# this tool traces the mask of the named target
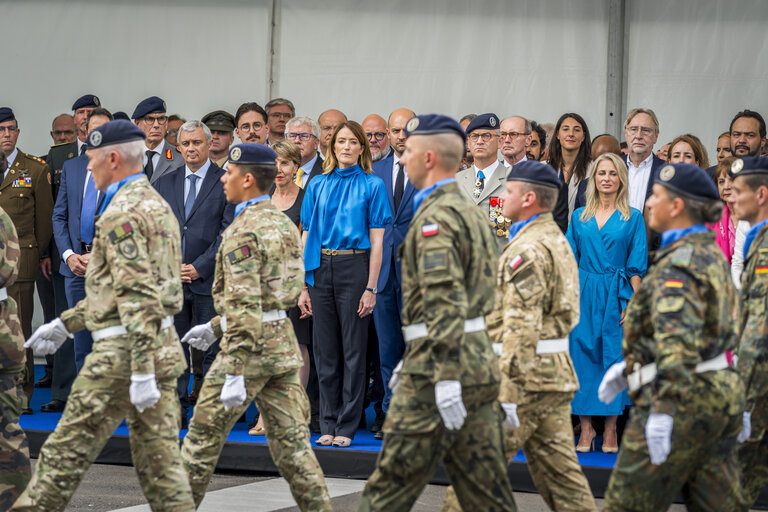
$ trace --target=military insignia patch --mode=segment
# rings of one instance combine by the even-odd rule
[[[116,228],[108,233],[110,240],[113,245],[118,243],[128,238],[133,236],[133,232],[131,224],[127,222]]]
[[[494,117],[490,117],[489,122],[489,123],[491,127],[495,127],[496,125],[496,119]]]
[[[92,131],[90,135],[89,136],[89,144],[92,146],[97,147],[101,144],[102,140],[102,135],[100,132],[96,131]]]
[[[422,230],[422,234],[424,237],[428,237],[433,236],[438,234],[439,230],[439,228],[437,224],[429,224],[427,225],[423,225]]]
[[[509,266],[512,270],[516,270],[524,261],[521,255],[517,255],[509,262]]]
[[[666,280],[664,287],[682,288],[684,283],[680,280]]]
[[[232,251],[227,254],[230,264],[235,264],[240,262],[251,257],[252,255],[250,249],[246,244]]]
[[[737,159],[732,163],[731,167],[731,171],[735,174],[739,172],[743,169],[743,160],[741,159]]]
[[[241,149],[236,147],[237,148],[233,148],[230,154],[230,159],[233,161],[237,161],[240,159],[241,155],[242,154]]]
[[[424,258],[424,270],[427,271],[447,270],[447,265],[448,255],[447,250],[443,249],[442,250],[426,252]]]
[[[675,170],[673,166],[669,165],[665,167],[660,171],[659,178],[663,181],[667,181],[671,180],[674,176],[675,174]]]
[[[69,153],[67,157],[69,159],[73,158],[74,157],[74,153]]]
[[[118,251],[126,258],[131,260],[136,258],[138,255],[138,248],[135,242],[131,236],[127,238],[122,240],[118,245]]]
[[[170,149],[167,149],[166,152],[166,158],[167,160],[171,160],[173,159],[172,152]]]
[[[49,171],[47,174],[48,183],[51,184],[52,182],[51,174]]]
[[[415,117],[414,117],[407,123],[406,127],[407,131],[412,132],[417,129],[417,128],[419,124],[419,119]]]

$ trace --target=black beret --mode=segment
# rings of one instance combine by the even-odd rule
[[[655,178],[654,182],[671,190],[678,194],[697,200],[705,201],[715,199],[719,199],[719,193],[714,183],[704,170],[694,164],[682,163],[664,165]]]
[[[438,114],[429,114],[416,116],[410,119],[406,125],[406,137],[414,135],[428,135],[446,133],[454,133],[460,136],[466,143],[466,134],[457,121],[450,117]]]
[[[729,172],[731,179],[740,176],[754,174],[768,174],[768,157],[760,156],[749,156],[747,157],[739,158],[732,163]]]
[[[228,161],[235,164],[253,165],[260,164],[275,164],[277,153],[267,145],[256,143],[242,143],[232,147],[229,152]]]
[[[162,99],[156,96],[152,96],[147,98],[139,103],[133,113],[132,118],[135,119],[139,119],[151,113],[166,113],[166,104]]]
[[[0,122],[3,122],[16,120],[15,116],[11,108],[7,107],[0,107]]]
[[[115,120],[122,119],[130,121],[130,117],[124,112],[123,111],[119,111],[114,113],[113,114],[113,119]]]
[[[211,130],[231,132],[235,129],[235,119],[233,115],[223,110],[218,110],[206,114],[200,121],[207,126]]]
[[[495,130],[499,129],[500,123],[499,117],[492,113],[487,113],[479,115],[472,120],[467,127],[466,132],[468,134],[474,130],[485,128]]]
[[[130,121],[122,120],[115,120],[106,123],[96,128],[89,133],[86,141],[86,145],[88,149],[98,148],[110,145],[140,140],[145,140],[146,136],[143,130]]]
[[[94,108],[102,106],[98,97],[92,94],[87,94],[82,96],[75,101],[72,107],[73,111],[77,110],[81,108]]]
[[[559,189],[562,183],[553,167],[547,164],[534,160],[525,160],[513,165],[507,177],[507,181],[522,181],[530,183]]]

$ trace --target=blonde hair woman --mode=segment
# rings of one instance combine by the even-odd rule
[[[599,385],[607,369],[621,360],[623,314],[628,302],[646,270],[647,262],[647,243],[645,226],[641,212],[629,206],[627,168],[620,156],[606,152],[590,164],[586,194],[586,206],[574,211],[566,235],[571,245],[579,266],[580,288],[580,322],[570,335],[570,352],[579,381],[580,387],[572,402],[572,413],[580,416],[581,432],[577,452],[588,452],[593,449],[596,433],[592,423],[592,416],[606,416],[602,445],[602,452],[615,453],[618,449],[616,430],[617,417],[630,402],[626,390],[607,406],[599,401],[597,393]]]

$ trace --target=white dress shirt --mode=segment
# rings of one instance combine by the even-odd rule
[[[163,140],[157,147],[151,150],[155,152],[155,155],[153,155],[153,171],[156,170],[160,160],[160,155],[165,152],[165,140]],[[150,149],[145,145],[144,151],[143,162],[142,168],[146,167],[147,163],[147,158],[146,151],[150,151]]]
[[[393,154],[392,180],[392,189],[394,194],[396,185],[397,175],[399,168],[399,157],[395,154]],[[403,191],[408,183],[408,175],[405,167],[403,167],[404,176],[404,180]]]
[[[509,169],[511,169],[512,165],[505,159],[502,160],[502,161],[505,167],[506,167]],[[523,161],[528,160],[527,156],[524,152],[523,156],[524,157],[517,162],[515,162],[515,165]]]
[[[487,167],[483,169],[477,169],[477,166],[475,165],[476,172],[475,181],[477,181],[478,173],[482,170],[484,177],[484,184],[487,184],[495,171],[499,168],[499,161],[495,160],[492,164]]]
[[[630,207],[637,209],[643,213],[646,200],[646,192],[651,173],[653,158],[653,152],[645,159],[636,168],[630,158],[628,158],[628,177],[629,181],[628,188],[628,197]]]

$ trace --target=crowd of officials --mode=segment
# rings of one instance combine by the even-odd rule
[[[297,116],[292,101],[276,98],[264,105],[244,103],[235,112],[213,111],[194,121],[168,114],[165,101],[155,96],[139,102],[131,115],[107,110],[94,94],[76,99],[72,112],[54,118],[51,134],[55,144],[45,156],[36,157],[15,148],[21,125],[10,108],[0,108],[0,149],[6,162],[0,193],[0,205],[14,221],[20,244],[19,276],[7,292],[17,302],[23,337],[30,338],[35,285],[48,322],[85,297],[85,278],[93,243],[95,218],[106,198],[96,187],[85,153],[88,134],[116,118],[130,119],[145,134],[141,165],[150,183],[171,208],[180,228],[183,309],[172,318],[178,337],[216,317],[213,288],[216,259],[223,233],[238,213],[227,199],[221,179],[231,161],[234,141],[266,144],[274,150],[277,175],[268,196],[301,232],[305,277],[297,303],[287,309],[301,351],[300,383],[308,392],[311,408],[310,430],[319,434],[318,446],[351,446],[358,428],[369,428],[379,440],[392,396],[389,384],[407,347],[403,336],[401,247],[413,217],[418,195],[402,162],[408,126],[415,113],[402,107],[385,118],[373,113],[357,124],[338,110],[327,110],[317,117]],[[766,152],[766,124],[760,114],[746,109],[736,114],[715,145],[716,161],[710,162],[705,145],[695,135],[683,134],[658,149],[659,119],[651,109],[635,108],[626,113],[623,142],[606,133],[593,138],[582,115],[566,112],[551,126],[518,116],[502,118],[492,113],[466,115],[460,121],[467,139],[462,168],[455,177],[459,190],[473,203],[489,225],[499,254],[516,232],[512,221],[504,213],[504,192],[511,168],[526,160],[547,162],[559,178],[551,215],[569,244],[578,264],[580,318],[567,341],[579,385],[569,408],[578,419],[578,452],[594,451],[597,434],[602,431],[602,452],[618,452],[617,420],[633,404],[626,389],[616,394],[608,404],[600,400],[598,388],[609,369],[622,362],[622,337],[627,305],[644,280],[651,254],[662,246],[662,234],[648,227],[646,203],[665,164],[691,164],[706,170],[724,206],[722,216],[707,225],[729,266],[733,282],[739,287],[745,256],[743,249],[751,225],[735,215],[731,168],[736,160]],[[49,358],[44,378],[34,384],[33,356],[29,351],[23,381],[28,400],[36,387],[52,387],[52,401],[42,406],[42,412],[64,411],[73,381],[94,344],[89,332],[81,329]],[[183,429],[200,394],[203,380],[221,348],[217,340],[200,350],[183,343],[187,365],[177,385]],[[261,414],[249,427],[252,435],[266,434]],[[364,411],[373,402],[376,419],[368,426]],[[311,186],[312,180],[323,173],[328,177]]]

